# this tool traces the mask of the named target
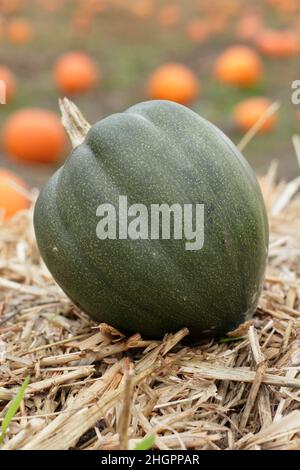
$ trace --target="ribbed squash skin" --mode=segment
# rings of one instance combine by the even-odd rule
[[[188,326],[191,336],[196,338],[222,335],[236,327],[255,311],[260,293],[267,255],[268,239],[268,225],[263,199],[255,176],[247,162],[227,137],[213,125],[185,107],[168,101],[152,101],[136,105],[123,113],[113,115],[92,126],[83,144],[75,149],[62,168],[58,170],[41,193],[36,205],[34,221],[37,240],[43,259],[56,280],[72,301],[98,321],[108,323],[125,332],[139,332],[146,337],[157,338],[168,332]],[[151,204],[205,204],[205,239],[203,248],[198,251],[185,251],[185,240],[99,240],[96,235],[97,218],[96,211],[99,204],[108,202],[118,207],[119,195],[127,195],[129,205],[136,203]]]

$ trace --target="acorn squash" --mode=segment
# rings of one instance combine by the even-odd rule
[[[213,337],[226,334],[255,312],[260,294],[268,249],[268,223],[262,195],[254,173],[244,158],[234,145],[220,130],[194,112],[181,105],[166,101],[151,101],[136,105],[122,113],[112,115],[90,127],[74,106],[68,110],[68,103],[65,99],[64,122],[74,120],[68,129],[75,148],[65,163],[54,175],[41,192],[35,207],[34,222],[37,241],[42,257],[56,281],[75,304],[99,322],[105,322],[124,332],[138,332],[147,337],[158,338],[169,332],[188,326],[192,338]],[[106,239],[97,237],[97,208],[102,204],[109,204],[118,210],[120,197],[126,196],[129,204],[142,204],[148,207],[153,204],[197,205],[204,208],[204,242],[200,249],[186,249],[186,240],[173,238],[137,239],[116,236]]]

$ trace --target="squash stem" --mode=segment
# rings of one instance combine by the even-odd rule
[[[62,117],[61,121],[71,141],[73,148],[75,148],[82,144],[91,126],[84,117],[76,105],[66,97],[59,100],[59,105],[61,112]]]

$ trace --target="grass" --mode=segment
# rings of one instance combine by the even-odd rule
[[[11,402],[5,415],[2,422],[1,429],[0,440],[0,444],[2,444],[6,433],[12,420],[18,411],[19,409],[29,383],[30,377],[28,377],[30,376],[26,377],[20,389],[14,398]]]
[[[145,437],[142,441],[135,446],[134,450],[138,450],[145,451],[150,450],[154,447],[155,443],[155,437],[154,435],[150,435],[150,436]]]

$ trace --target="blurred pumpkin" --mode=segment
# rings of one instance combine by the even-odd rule
[[[211,17],[207,20],[209,31],[210,29],[211,33],[215,34],[223,32],[226,26],[228,21],[228,17],[225,15],[220,13]]]
[[[271,101],[263,97],[254,97],[244,100],[237,105],[234,110],[234,122],[236,127],[241,131],[246,132],[256,123],[272,104]],[[277,123],[277,114],[273,114],[266,118],[259,131],[260,133],[264,133],[272,131],[275,127]]]
[[[11,19],[7,25],[6,30],[6,35],[9,41],[13,44],[25,44],[29,42],[33,39],[34,33],[32,23],[28,20],[21,18]]]
[[[249,14],[239,19],[236,26],[236,37],[240,40],[251,41],[255,38],[262,28],[262,19],[260,15],[256,14]]]
[[[174,101],[182,104],[186,104],[196,99],[199,93],[200,85],[194,73],[184,65],[175,63],[166,63],[155,70],[152,74],[148,82],[148,94],[151,99],[158,99]]]
[[[4,220],[7,220],[14,216],[19,211],[27,209],[29,206],[29,202],[27,198],[22,194],[22,189],[26,190],[27,186],[25,182],[20,178],[13,173],[7,170],[0,168],[0,212],[4,212]],[[19,186],[20,192],[18,189]]]
[[[54,72],[54,76],[57,86],[61,92],[70,95],[83,93],[96,87],[97,82],[100,78],[100,71],[96,63],[86,54],[79,52],[71,52],[62,56],[55,65]]]
[[[256,41],[256,45],[258,49],[263,55],[274,58],[286,58],[294,56],[299,53],[299,40],[296,34],[292,31],[287,30],[283,31],[268,29],[261,32],[258,36]]]
[[[26,2],[25,0],[1,0],[0,3],[0,12],[6,14],[4,15],[9,15],[13,14],[18,13],[24,9]]]
[[[261,80],[263,71],[262,62],[254,50],[246,46],[233,46],[226,49],[216,60],[214,69],[215,77],[221,82],[232,85],[242,87],[249,87],[255,84]]]
[[[158,12],[157,15],[158,22],[163,26],[166,27],[172,27],[178,24],[180,20],[181,14],[181,10],[179,5],[173,4],[168,4],[161,7]]]
[[[50,111],[42,109],[32,108],[26,108],[16,112],[10,116],[4,125],[2,134],[3,146],[6,154],[14,159],[25,162],[56,163],[62,153],[66,142],[66,138],[64,130],[57,115]]]
[[[150,16],[153,12],[154,7],[153,0],[135,0],[130,6],[131,13],[138,17],[142,18],[146,18]]]
[[[209,38],[210,34],[210,31],[207,23],[203,20],[192,20],[187,24],[186,31],[188,38],[197,43],[201,43],[205,41]]]
[[[80,11],[76,12],[72,20],[72,26],[76,33],[83,34],[87,34],[90,30],[92,26],[93,23],[91,15]]]
[[[0,65],[0,81],[4,82],[5,86],[5,96],[6,102],[9,102],[13,97],[15,93],[16,86],[16,82],[14,74],[12,73],[10,69],[5,66]]]
[[[299,6],[300,8],[299,2],[298,2],[294,0],[279,0],[276,2],[276,6],[278,10],[282,13],[294,14],[295,12],[299,11]]]

